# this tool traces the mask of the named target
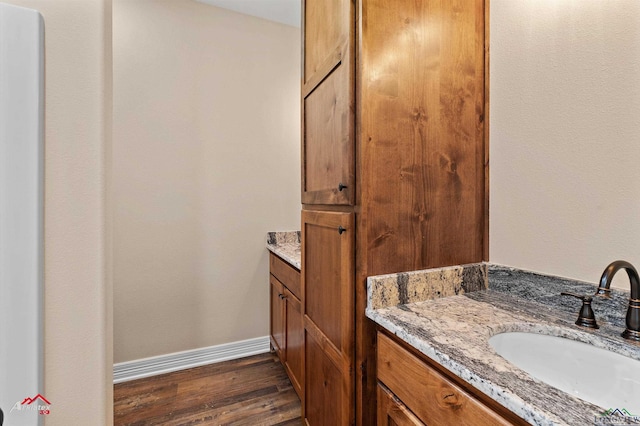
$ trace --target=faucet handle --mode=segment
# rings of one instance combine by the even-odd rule
[[[578,319],[576,320],[575,324],[584,327],[596,329],[600,327],[597,325],[594,312],[591,306],[591,303],[593,299],[592,296],[584,295],[579,295],[572,293],[566,292],[562,292],[561,295],[566,296],[571,296],[580,299],[583,303],[579,313]]]

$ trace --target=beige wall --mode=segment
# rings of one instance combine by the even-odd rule
[[[298,29],[187,0],[114,0],[114,321],[115,363],[268,335],[268,260],[265,241],[267,231],[300,229],[299,103],[300,37]]]
[[[110,284],[107,277],[106,265],[109,260],[107,231],[105,175],[110,141],[111,81],[111,5],[109,0],[2,0],[9,3],[38,10],[44,15],[46,55],[45,217],[45,396],[52,404],[51,413],[46,420],[46,425],[112,425],[112,370]]]
[[[595,0],[558,1],[554,0],[491,0],[491,40],[490,257],[491,261],[544,272],[596,282],[607,264],[615,259],[625,259],[640,267],[640,27],[640,3],[636,0],[618,0],[614,2]],[[628,289],[629,285],[625,274],[620,274],[624,279],[616,280],[616,285]]]

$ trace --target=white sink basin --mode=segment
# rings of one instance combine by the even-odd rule
[[[508,332],[495,335],[489,339],[490,346],[501,356],[533,377],[561,390],[606,409],[614,408],[625,409],[635,415],[640,415],[640,361],[603,349],[582,342],[554,336],[520,332]]]

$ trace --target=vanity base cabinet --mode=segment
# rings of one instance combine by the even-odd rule
[[[304,334],[300,295],[300,272],[286,263],[274,254],[270,254],[270,337],[272,347],[280,359],[292,383],[293,388],[301,399],[303,399],[304,377],[303,373],[304,351]]]
[[[478,395],[463,389],[450,377],[439,371],[425,359],[416,355],[385,334],[379,332],[377,336],[378,410],[378,425],[422,425],[501,425],[526,424],[525,422],[504,408],[490,407],[479,400]],[[388,389],[391,395],[383,393]]]

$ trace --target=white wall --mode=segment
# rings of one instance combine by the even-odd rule
[[[17,401],[22,402],[26,396],[43,392],[43,276],[44,126],[44,22],[41,15],[34,10],[0,3],[0,314],[2,318],[0,322],[0,408],[4,408],[6,423],[18,426],[34,426],[38,420],[38,413],[11,409]]]
[[[618,0],[611,2],[596,0],[491,0],[490,143],[490,261],[517,267],[595,282],[610,261],[623,258],[640,267],[640,3],[636,0]],[[628,289],[629,285],[624,273],[615,285]]]
[[[45,378],[44,395],[53,404],[45,425],[109,425],[113,423],[112,367],[111,291],[108,270],[110,256],[107,207],[107,176],[111,125],[111,0],[2,0],[8,3],[39,10],[45,19],[45,173],[44,260]]]
[[[264,245],[267,231],[294,230],[300,229],[300,117],[299,113],[300,31],[296,28],[187,0],[115,0],[114,5],[114,313],[115,362],[126,361],[268,335],[268,255]]]

